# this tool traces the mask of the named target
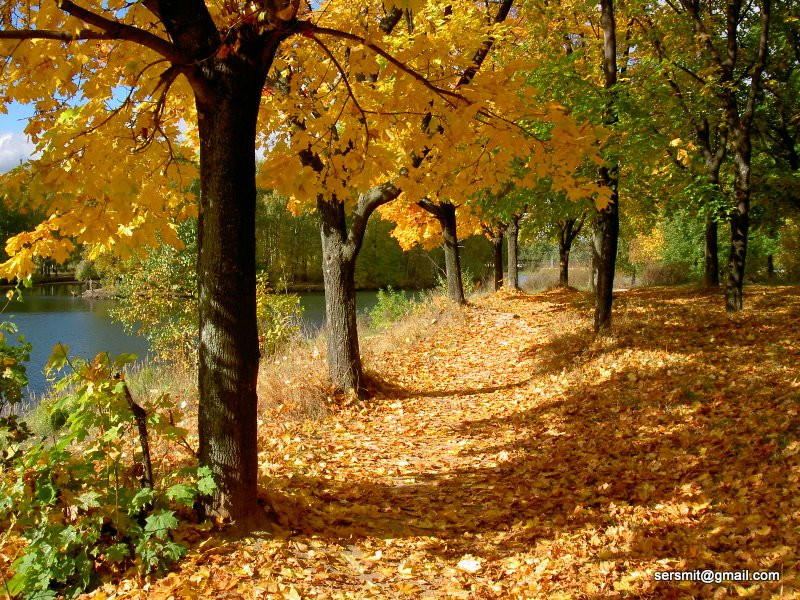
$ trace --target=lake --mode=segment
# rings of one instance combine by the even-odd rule
[[[70,347],[70,355],[85,358],[93,358],[98,352],[109,352],[112,356],[122,353],[133,353],[144,359],[148,354],[148,344],[144,338],[126,333],[122,326],[111,319],[109,312],[117,303],[112,299],[83,299],[79,294],[87,288],[83,286],[68,284],[45,284],[23,291],[23,302],[11,302],[0,317],[0,321],[10,321],[17,324],[19,331],[32,346],[31,359],[27,366],[30,392],[36,395],[44,394],[49,386],[43,371],[54,345],[61,343]],[[325,308],[324,293],[300,293],[303,309],[303,330],[306,335],[313,335],[325,322]],[[357,292],[357,302],[360,315],[369,310],[377,303],[377,291]]]

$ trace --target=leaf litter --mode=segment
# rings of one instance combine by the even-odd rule
[[[796,287],[749,287],[743,314],[727,316],[720,296],[684,288],[632,290],[618,293],[611,335],[596,339],[591,333],[592,297],[569,289],[533,295],[505,291],[473,300],[460,318],[430,328],[426,335],[369,358],[379,376],[373,400],[341,407],[322,422],[264,423],[260,450],[262,497],[276,524],[273,532],[234,541],[217,532],[196,534],[191,552],[174,573],[154,580],[127,579],[107,584],[86,598],[278,598],[464,598],[471,599],[588,598],[799,598],[800,506],[800,290]],[[694,569],[779,571],[779,582],[658,582],[654,573]]]

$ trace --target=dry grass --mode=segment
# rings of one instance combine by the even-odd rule
[[[266,422],[284,421],[293,422],[309,419],[323,419],[329,414],[329,405],[332,399],[331,387],[327,375],[326,356],[326,340],[322,333],[312,340],[297,340],[292,342],[273,357],[262,360],[258,379],[259,417]]]

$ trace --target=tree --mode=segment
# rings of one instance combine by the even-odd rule
[[[520,290],[518,264],[519,235],[520,221],[524,215],[522,214],[516,214],[511,217],[506,230],[507,248],[507,261],[508,265],[507,278],[507,286],[513,290]]]
[[[491,242],[493,251],[493,286],[495,291],[499,291],[502,287],[504,278],[503,257],[503,243],[508,224],[495,221],[491,223],[483,225],[484,233]]]
[[[599,210],[596,219],[597,229],[600,240],[598,256],[599,256],[596,287],[594,329],[596,333],[608,328],[611,321],[612,299],[619,231],[619,198],[618,165],[613,162],[600,167],[600,179],[611,192],[611,199],[607,206]],[[613,0],[601,0],[601,25],[603,33],[603,60],[604,88],[609,93],[604,119],[605,124],[613,125],[617,120],[614,96],[618,78],[617,67],[617,33]]]
[[[752,144],[753,122],[755,117],[757,100],[761,91],[762,77],[767,61],[771,5],[771,0],[763,0],[759,6],[747,5],[739,0],[727,2],[724,9],[724,25],[717,20],[713,8],[696,0],[681,0],[681,12],[692,23],[700,45],[709,54],[717,79],[716,93],[725,112],[728,130],[732,138],[734,169],[733,211],[730,216],[731,240],[726,288],[726,308],[730,313],[742,310],[742,294],[750,214]],[[751,49],[750,56],[742,58],[742,48]]]
[[[315,12],[296,1],[260,0],[245,5],[187,0],[99,0],[47,2],[33,10],[22,0],[0,8],[0,42],[7,62],[0,78],[0,98],[35,103],[37,112],[27,129],[42,155],[12,175],[10,184],[28,188],[50,216],[32,232],[13,238],[8,247],[13,256],[3,267],[7,276],[29,273],[34,255],[66,257],[75,242],[91,244],[97,253],[133,243],[157,243],[157,231],[167,241],[178,243],[170,219],[198,215],[199,393],[199,460],[211,468],[218,487],[207,508],[246,529],[261,526],[266,514],[257,506],[257,409],[256,382],[259,357],[256,310],[255,219],[257,142],[280,154],[280,134],[266,126],[272,118],[298,125],[310,114],[301,106],[291,118],[272,110],[260,111],[262,102],[284,78],[282,61],[298,49],[315,47],[310,59],[324,70],[337,62],[318,39],[342,40],[368,55],[377,55],[392,68],[394,86],[376,86],[373,93],[401,104],[422,88],[432,92],[433,85],[371,39],[382,16],[374,6],[324,5]],[[342,229],[325,221],[328,216],[340,223],[341,209],[312,193],[323,215],[322,235],[331,235],[330,251],[344,259],[331,266],[331,277],[350,283],[349,263],[358,252],[358,240],[343,242]],[[375,193],[400,194],[391,181],[377,182],[358,200],[361,210],[353,228],[359,233],[377,203]],[[340,198],[349,197],[353,169],[332,191]],[[186,192],[196,175],[199,164],[200,193],[198,207]],[[450,93],[450,102],[463,111],[471,104]],[[286,176],[271,165],[261,172],[275,179]],[[460,114],[464,127],[482,109],[477,104],[471,114]],[[488,53],[492,43],[483,40],[476,55]],[[301,178],[309,174],[293,167],[287,173]],[[306,91],[299,83],[293,91],[298,100]],[[355,340],[346,343],[357,351]]]

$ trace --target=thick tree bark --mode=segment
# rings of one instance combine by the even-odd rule
[[[199,458],[201,463],[211,467],[218,488],[209,509],[218,514],[230,518],[242,529],[258,528],[265,520],[265,512],[257,505],[257,403],[256,386],[259,358],[256,312],[255,271],[255,142],[256,124],[263,80],[243,70],[219,81],[212,102],[197,102],[199,122],[201,175],[198,271],[200,340],[199,351]]]
[[[462,275],[457,235],[456,207],[451,204],[442,204],[439,218],[444,240],[444,249],[447,286],[447,294],[449,299],[457,304],[462,305],[466,303],[462,281]]]
[[[600,239],[600,259],[598,267],[595,306],[594,330],[597,334],[611,325],[612,299],[619,231],[618,195],[616,178],[609,175],[605,168],[600,170],[605,182],[612,190],[611,203],[600,213],[598,218]]]
[[[498,227],[491,239],[493,248],[493,266],[494,288],[495,291],[499,291],[503,285],[503,276],[504,272],[503,265],[503,242],[504,236],[502,231]]]
[[[519,290],[518,255],[519,216],[514,216],[509,223],[506,233],[508,253],[507,260],[508,265],[507,270],[507,284],[510,289],[515,290]]]
[[[338,201],[326,201],[318,198],[317,204],[319,217],[323,256],[323,275],[325,290],[326,313],[327,355],[328,373],[332,384],[338,389],[344,391],[354,391],[359,397],[364,395],[364,379],[359,347],[356,317],[357,315],[354,277],[356,253],[351,252],[348,246],[348,237],[344,204]]]
[[[599,213],[597,221],[601,238],[596,288],[595,305],[594,332],[598,333],[608,328],[611,322],[614,280],[619,230],[618,170],[616,165],[606,165],[599,170],[602,183],[611,190],[610,204]],[[617,83],[616,38],[616,30],[613,0],[601,0],[601,24],[604,36],[604,56],[603,61],[604,87],[610,93],[604,121],[609,125],[615,123],[617,119],[614,105],[613,90]]]

